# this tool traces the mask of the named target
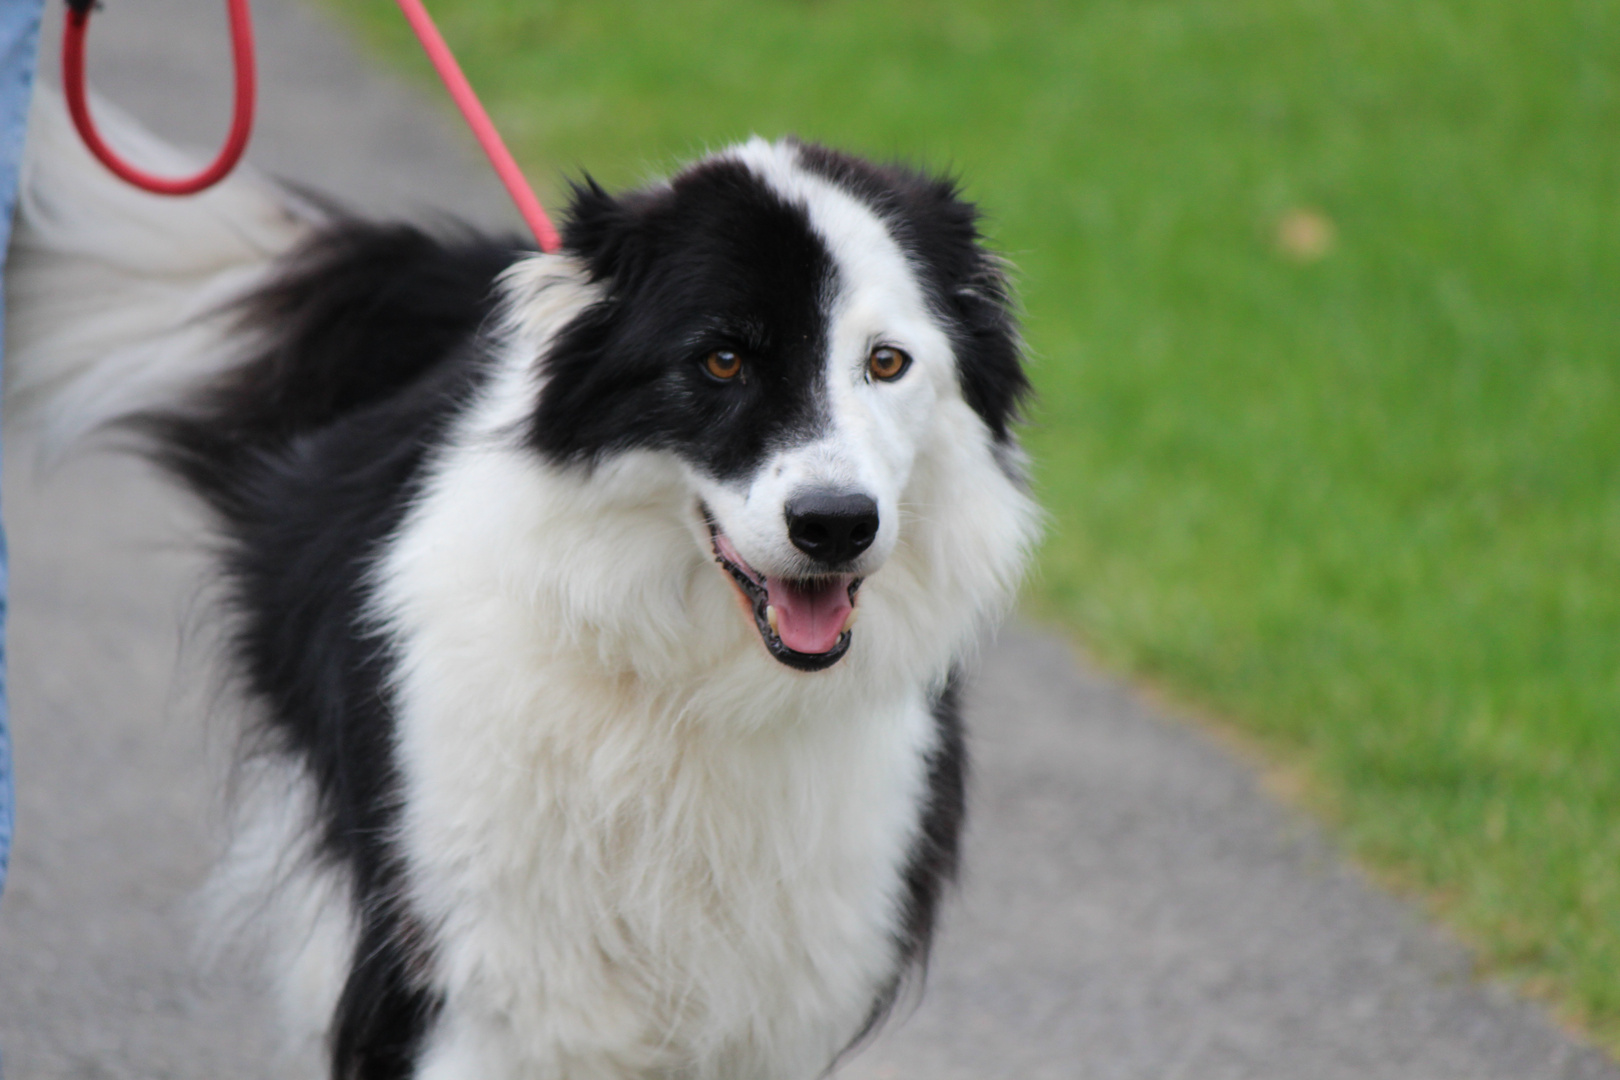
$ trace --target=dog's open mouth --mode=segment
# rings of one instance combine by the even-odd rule
[[[755,624],[769,653],[781,663],[800,670],[815,671],[826,669],[842,658],[850,646],[856,596],[863,579],[847,574],[833,574],[794,579],[759,574],[741,557],[711,516],[705,514],[716,561],[726,570],[752,611]]]

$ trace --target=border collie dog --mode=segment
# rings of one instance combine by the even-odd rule
[[[359,220],[246,173],[189,201],[145,196],[101,172],[46,98],[34,118],[9,282],[8,396],[56,442],[116,424],[208,505],[215,519],[233,666],[252,728],[240,822],[213,892],[236,900],[265,938],[289,1033],[340,1080],[813,1080],[878,1023],[927,950],[941,893],[956,866],[965,765],[956,680],[977,639],[1010,605],[1039,525],[1012,427],[1027,385],[1005,272],[952,183],[795,141],[747,141],[629,194],[577,186],[556,256],[496,237]],[[117,137],[139,159],[181,170],[174,151],[125,123]]]

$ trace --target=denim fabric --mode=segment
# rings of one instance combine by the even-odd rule
[[[35,71],[41,0],[0,0],[0,269],[9,237],[26,123]],[[3,886],[13,830],[13,783],[7,714],[4,635],[7,603],[8,572],[4,534],[0,530],[0,890]],[[0,296],[0,320],[4,320],[3,296]]]

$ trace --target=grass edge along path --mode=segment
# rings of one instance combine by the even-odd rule
[[[991,214],[989,230],[1020,268],[1040,402],[1025,433],[1053,524],[1028,606],[1076,632],[1091,655],[1232,726],[1310,776],[1308,800],[1375,874],[1419,893],[1477,949],[1485,967],[1548,999],[1612,1051],[1620,1046],[1620,406],[1620,8],[1591,0],[1157,0],[893,2],[446,0],[434,5],[446,35],[550,207],[559,205],[560,176],[587,166],[610,187],[634,183],[736,137],[789,133],[958,170]],[[431,79],[392,4],[325,0],[394,65]]]

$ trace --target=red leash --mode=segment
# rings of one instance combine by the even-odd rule
[[[235,77],[235,94],[231,129],[215,161],[194,176],[168,179],[144,171],[123,160],[103,141],[88,108],[84,55],[89,19],[95,0],[67,0],[69,10],[63,35],[62,70],[65,97],[75,126],[90,151],[114,174],[143,190],[162,195],[189,195],[206,189],[227,176],[241,158],[250,137],[255,103],[254,49],[248,0],[227,0]],[[543,251],[554,254],[560,247],[559,235],[420,0],[396,0],[450,94]]]
[[[553,254],[560,249],[560,237],[534,192],[516,163],[445,41],[420,0],[396,0],[399,6],[453,99],[520,213],[533,232],[542,251]]]
[[[215,160],[196,175],[180,178],[165,178],[143,171],[123,160],[102,140],[90,114],[86,90],[85,65],[85,41],[94,0],[68,0],[68,12],[64,30],[61,62],[64,94],[75,127],[94,156],[118,177],[151,193],[177,196],[197,193],[219,182],[235,167],[246,147],[251,131],[255,101],[254,51],[248,0],[228,0],[235,79],[235,95],[232,124],[224,145]]]

